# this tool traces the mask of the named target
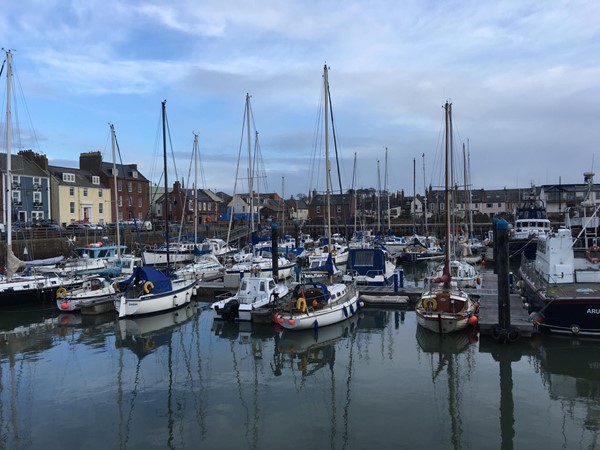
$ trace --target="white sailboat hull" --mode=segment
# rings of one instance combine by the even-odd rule
[[[178,308],[190,302],[194,292],[196,281],[183,280],[183,281],[173,281],[173,290],[165,293],[155,294],[152,293],[134,298],[128,298],[122,294],[115,302],[115,307],[120,317],[150,314],[167,311],[173,309]]]

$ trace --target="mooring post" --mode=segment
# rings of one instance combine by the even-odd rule
[[[509,277],[508,237],[508,223],[505,219],[500,219],[495,222],[495,228],[496,232],[494,240],[497,251],[496,265],[498,277],[498,325],[500,330],[507,330],[511,327],[510,308]]]
[[[271,226],[271,231],[272,253],[272,269],[273,277],[276,282],[278,281],[278,230],[277,223],[273,222]]]

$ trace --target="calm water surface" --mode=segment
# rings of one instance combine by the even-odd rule
[[[271,326],[214,322],[206,303],[198,302],[186,309],[147,318],[120,320],[111,315],[89,319],[74,315],[61,315],[53,309],[0,314],[0,448],[15,449],[148,449],[155,448],[256,449],[277,448],[294,449],[475,449],[600,448],[600,347],[599,342],[545,337],[505,345],[469,334],[438,336],[417,328],[414,312],[362,309],[356,317],[342,324],[321,329],[316,337],[312,332],[279,333]]]

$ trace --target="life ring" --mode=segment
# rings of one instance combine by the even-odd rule
[[[437,300],[435,299],[426,299],[422,301],[422,304],[423,308],[433,310],[437,310]]]
[[[118,282],[114,282],[112,286],[115,292],[116,293],[120,292],[119,284]]]
[[[145,294],[147,294],[151,293],[154,287],[154,284],[150,281],[146,281],[143,286],[143,290]]]
[[[600,251],[600,246],[593,245],[595,246],[591,246],[586,250],[585,255],[587,260],[593,263],[599,263],[600,261],[600,257],[594,257],[593,258],[592,253],[599,253]]]
[[[56,292],[56,297],[58,298],[62,298],[66,297],[68,291],[67,290],[65,287],[60,287]]]
[[[303,297],[299,297],[297,300],[296,305],[296,309],[302,312],[306,312],[307,308],[306,299]]]

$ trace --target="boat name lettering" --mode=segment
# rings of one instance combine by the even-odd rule
[[[590,362],[588,365],[589,368],[592,369],[600,369],[600,362]]]
[[[590,308],[587,310],[587,314],[598,314],[596,315],[600,314],[600,309]]]

